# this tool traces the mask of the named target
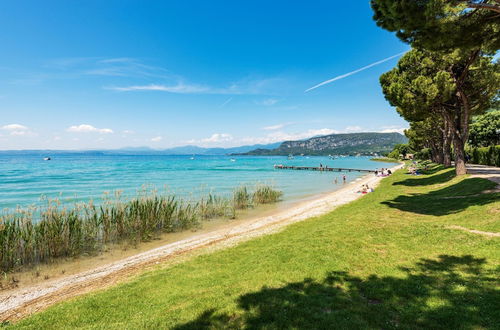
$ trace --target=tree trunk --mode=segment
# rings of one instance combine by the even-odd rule
[[[456,175],[458,176],[467,174],[467,171],[465,163],[465,156],[464,145],[463,141],[459,138],[454,138],[453,143],[454,143],[455,163],[455,167]]]
[[[433,143],[432,142],[430,146],[431,152],[431,158],[432,162],[442,164],[443,159],[442,155],[442,151]]]
[[[441,148],[437,148],[436,151],[436,160],[435,162],[439,164],[443,164],[444,159],[443,156],[442,150],[439,149]]]
[[[462,103],[462,107],[458,109],[458,112],[456,118],[455,125],[453,129],[454,133],[453,139],[454,143],[455,161],[455,167],[457,175],[465,175],[467,172],[465,165],[465,144],[468,138],[469,134],[470,106],[469,101],[467,96],[462,89],[460,84],[457,89],[457,96],[461,98]]]
[[[443,116],[444,121],[443,142],[443,165],[447,167],[451,167],[451,145],[453,138],[453,128],[451,124],[449,118],[448,121],[446,116]]]

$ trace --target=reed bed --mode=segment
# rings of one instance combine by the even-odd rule
[[[274,189],[270,186],[269,185],[259,184],[256,188],[254,192],[253,191],[252,200],[254,205],[263,204],[275,203],[279,201],[281,198],[283,194],[282,192]]]
[[[35,265],[63,257],[74,257],[98,252],[104,250],[108,244],[124,242],[135,244],[153,239],[161,234],[180,231],[200,227],[203,220],[218,218],[235,219],[237,209],[243,209],[266,202],[277,202],[279,198],[270,199],[269,196],[281,196],[281,192],[274,190],[271,186],[257,185],[253,194],[244,186],[235,189],[231,197],[216,196],[211,193],[196,202],[185,201],[172,195],[158,195],[154,192],[142,193],[137,197],[129,200],[122,200],[118,194],[115,199],[106,199],[101,205],[96,205],[92,202],[75,204],[67,207],[57,200],[48,200],[45,206],[17,210],[0,214],[0,271],[4,273],[15,270],[27,265]]]

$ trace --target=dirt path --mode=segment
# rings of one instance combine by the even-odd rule
[[[476,230],[469,229],[461,226],[452,225],[447,228],[460,230],[472,233],[490,237],[500,237],[500,233],[491,232],[487,232]]]
[[[32,286],[0,293],[0,321],[14,321],[33,313],[44,309],[58,302],[92,291],[108,287],[154,267],[158,264],[169,261],[174,262],[184,256],[226,247],[256,237],[276,232],[288,225],[297,222],[326,213],[341,205],[348,203],[362,196],[357,192],[362,184],[367,184],[372,187],[376,187],[382,178],[368,175],[363,178],[348,184],[341,189],[319,198],[296,205],[287,210],[268,216],[235,225],[235,226],[193,236],[183,240],[162,246],[92,270],[46,282]],[[399,164],[391,170],[395,170],[403,166]]]
[[[497,185],[496,188],[484,192],[482,193],[487,193],[496,192],[500,191],[500,168],[491,166],[487,166],[474,164],[467,164],[467,172],[473,177],[485,178],[498,184]],[[480,231],[479,230],[469,229],[461,226],[453,225],[446,228],[465,231],[471,233],[485,236],[490,237],[500,237],[500,233]],[[444,197],[447,198],[464,198],[471,197],[471,195],[466,196],[460,196]],[[476,194],[472,196],[477,196]]]
[[[498,167],[481,165],[471,164],[467,164],[467,173],[471,175],[473,177],[485,178],[496,183],[498,185],[497,186],[494,191],[500,191],[500,168]]]

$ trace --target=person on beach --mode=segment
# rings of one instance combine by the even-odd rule
[[[359,193],[366,194],[368,190],[367,188],[368,187],[363,184],[360,190],[357,191],[357,193]]]
[[[346,177],[347,176],[343,175],[343,183],[346,183]]]

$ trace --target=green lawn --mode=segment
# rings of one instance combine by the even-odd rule
[[[209,328],[292,329],[389,329],[393,328],[412,329],[436,328],[449,329],[498,329],[500,325],[500,295],[499,290],[500,240],[447,228],[450,224],[486,231],[500,232],[500,194],[479,194],[482,190],[492,188],[495,184],[483,179],[454,177],[452,169],[431,171],[432,174],[415,177],[400,171],[383,181],[375,191],[326,215],[292,225],[280,233],[251,240],[235,247],[196,257],[186,262],[143,274],[122,285],[56,305],[12,326],[37,329],[72,328],[132,329],[145,328],[204,329]]]
[[[369,159],[372,161],[376,161],[390,163],[399,163],[402,161],[392,158],[382,157],[380,158],[373,158]]]

